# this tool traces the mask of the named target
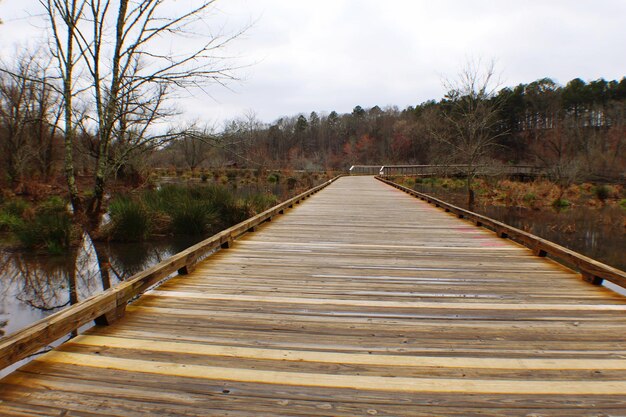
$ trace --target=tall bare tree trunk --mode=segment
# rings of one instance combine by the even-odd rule
[[[65,131],[64,148],[64,168],[69,195],[70,199],[75,215],[82,215],[83,209],[78,189],[76,182],[73,149],[76,137],[73,116],[73,85],[74,51],[73,53],[75,35],[76,1],[73,0],[71,4],[71,15],[66,17],[67,29],[67,40],[65,62],[65,70],[63,86],[64,104]]]

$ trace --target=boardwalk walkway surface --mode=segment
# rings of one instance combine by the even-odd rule
[[[274,415],[307,416],[466,416],[470,415],[493,416],[626,416],[626,300],[604,288],[582,282],[576,274],[484,229],[458,219],[369,177],[345,177],[290,211],[207,259],[190,275],[175,278],[131,304],[124,318],[110,326],[95,328],[35,360],[0,382],[0,416],[235,416]]]

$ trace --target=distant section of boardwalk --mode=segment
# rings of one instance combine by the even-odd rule
[[[584,283],[576,274],[520,246],[448,214],[369,177],[344,177],[314,196],[204,261],[190,275],[177,277],[131,304],[124,318],[108,327],[97,327],[37,359],[0,382],[0,416],[431,416],[626,416],[626,299],[604,288]]]

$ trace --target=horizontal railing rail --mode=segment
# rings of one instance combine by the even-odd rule
[[[349,170],[349,175],[378,175],[382,167],[381,165],[353,165]]]
[[[553,259],[567,267],[575,267],[580,273],[584,280],[595,285],[601,285],[604,279],[626,289],[626,272],[620,270],[595,260],[557,244],[522,230],[513,227],[501,222],[445,202],[426,194],[416,191],[380,177],[375,177],[379,180],[422,200],[441,208],[446,211],[473,222],[477,225],[493,230],[499,237],[508,238],[529,248],[538,256],[544,257],[548,255]]]
[[[547,174],[546,170],[539,167],[528,165],[484,165],[472,166],[461,164],[452,164],[448,165],[384,165],[380,167],[379,176],[400,175],[415,175],[422,176],[445,175],[465,175],[470,168],[475,175],[513,175],[534,177]]]
[[[0,370],[5,368],[37,352],[51,343],[67,335],[93,320],[98,324],[104,325],[109,324],[123,316],[128,302],[163,279],[176,272],[182,275],[190,273],[199,259],[217,249],[230,247],[235,239],[248,232],[254,231],[256,227],[297,204],[329,185],[341,176],[339,176],[306,191],[257,215],[212,236],[192,246],[108,289],[49,316],[13,334],[0,339]]]

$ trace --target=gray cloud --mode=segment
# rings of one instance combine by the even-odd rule
[[[626,56],[622,53],[626,40],[626,2],[619,0],[576,1],[568,0],[490,0],[388,1],[326,0],[308,2],[297,0],[230,0],[218,2],[220,10],[214,21],[224,22],[225,30],[234,30],[256,19],[254,26],[232,46],[232,54],[240,56],[239,62],[253,65],[239,72],[243,80],[230,86],[233,91],[215,87],[209,88],[212,98],[197,93],[179,103],[191,119],[218,121],[237,116],[252,108],[262,120],[269,122],[281,116],[314,110],[348,112],[357,104],[364,107],[392,105],[403,106],[442,96],[441,77],[452,77],[467,58],[496,59],[505,85],[513,85],[549,75],[563,84],[576,76],[588,80],[602,77],[613,79],[626,75]],[[36,34],[38,30],[26,21],[11,19],[26,13],[11,0],[0,3],[0,14],[6,22],[0,28],[0,50],[4,55],[12,42],[25,38],[18,33]],[[19,3],[32,12],[36,7],[36,1],[29,0]]]

